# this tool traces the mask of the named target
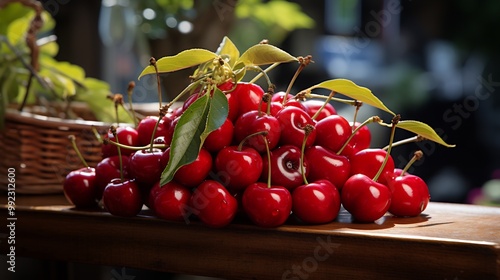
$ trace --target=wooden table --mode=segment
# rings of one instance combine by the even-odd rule
[[[16,198],[15,220],[16,256],[124,267],[235,279],[392,279],[500,279],[500,208],[442,203],[431,203],[423,215],[415,218],[398,218],[387,216],[376,223],[368,224],[352,223],[350,215],[342,211],[337,222],[315,226],[306,226],[292,223],[275,229],[258,228],[243,220],[222,229],[211,229],[197,222],[188,224],[168,222],[150,216],[146,209],[136,218],[120,218],[101,211],[79,211],[69,206],[63,196],[20,196]],[[2,225],[0,232],[0,246],[2,254],[8,251],[7,243],[8,229]],[[2,199],[2,215],[6,215],[6,198],[3,194]]]

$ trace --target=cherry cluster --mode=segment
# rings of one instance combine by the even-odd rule
[[[217,87],[227,96],[228,114],[223,124],[209,134],[203,143],[195,160],[179,168],[170,182],[160,185],[161,176],[170,159],[170,144],[173,139],[176,125],[182,115],[204,92],[194,92],[180,107],[159,116],[146,116],[134,127],[112,127],[104,138],[102,149],[103,160],[94,167],[87,167],[71,172],[64,182],[65,196],[77,207],[95,207],[99,201],[108,212],[114,215],[129,217],[137,215],[145,205],[159,218],[174,221],[188,221],[194,217],[210,227],[223,227],[231,223],[237,215],[242,215],[260,227],[277,227],[292,219],[307,224],[320,224],[336,220],[342,205],[357,222],[374,222],[387,213],[402,217],[419,215],[426,207],[430,198],[426,183],[420,178],[396,167],[387,149],[370,147],[371,134],[367,125],[349,121],[338,113],[330,102],[279,92],[265,91],[256,83],[227,81]]]

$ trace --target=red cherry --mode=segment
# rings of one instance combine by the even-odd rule
[[[275,92],[272,96],[271,100],[272,102],[276,102],[283,103],[283,101],[285,97],[286,92],[284,91],[278,91],[280,92]],[[288,94],[287,97],[287,101],[291,100],[294,96],[292,94]]]
[[[253,223],[259,226],[268,228],[273,227],[277,227],[285,223],[289,216],[292,206],[292,197],[288,189],[280,186],[269,187],[264,183],[259,182],[252,184],[245,189],[242,199],[242,205],[245,213],[246,213]]]
[[[268,133],[264,136],[267,140],[269,149],[275,148],[279,144],[281,132],[279,122],[276,117],[265,114],[256,110],[255,110],[242,114],[237,120],[234,127],[234,140],[239,143],[249,135],[259,132],[265,131]],[[262,135],[256,135],[247,140],[244,145],[252,147],[261,153],[266,151],[266,147]]]
[[[205,149],[201,148],[197,157],[194,161],[179,168],[176,172],[174,176],[174,180],[184,186],[189,187],[195,187],[197,186],[206,179],[212,169],[212,157],[210,153]],[[170,156],[170,148],[164,151],[161,160],[162,171],[167,166]]]
[[[96,184],[96,196],[99,201],[102,197],[103,192],[106,186],[110,183],[112,179],[121,178],[120,167],[119,162],[119,158],[116,154],[116,156],[111,156],[103,159],[97,164],[95,168],[96,176],[95,184]],[[122,155],[123,177],[126,178],[130,178],[129,165],[129,157]]]
[[[389,209],[391,202],[391,192],[388,187],[380,183],[374,181],[369,177],[363,174],[357,174],[350,177],[345,183],[341,193],[341,201],[344,207],[353,217],[356,221],[363,222],[373,222],[381,218]]]
[[[150,144],[152,135],[157,122],[158,122],[159,117],[155,116],[147,116],[141,120],[138,124],[136,129],[138,134],[138,146],[144,146]],[[165,136],[167,132],[167,127],[162,123],[163,119],[158,125],[155,134],[155,138],[161,136]]]
[[[368,126],[364,125],[366,126],[361,127],[356,133],[349,143],[353,145],[357,151],[358,151],[369,148],[371,144],[371,132]],[[360,123],[356,122],[353,127],[352,121],[350,124],[355,130],[358,126],[359,128]]]
[[[370,148],[372,149],[365,149],[361,151],[350,157],[351,169],[351,175],[360,174],[366,175],[371,178],[374,178],[381,166],[386,156],[387,152],[382,149]],[[387,184],[387,179],[394,170],[394,162],[390,154],[387,162],[383,169],[382,173],[377,181],[383,184]]]
[[[137,184],[150,187],[158,181],[160,180],[160,177],[163,170],[161,167],[161,159],[163,154],[162,150],[154,148],[152,150],[148,148],[148,149],[139,150],[130,156],[129,161],[129,168],[131,177],[135,179]]]
[[[292,106],[288,106],[279,111],[276,116],[280,124],[281,133],[280,142],[281,145],[293,145],[301,148],[305,135],[304,126],[309,125],[314,127],[315,123],[307,113],[299,108]],[[314,143],[316,136],[316,131],[312,130],[309,135],[306,142],[306,147],[310,146]]]
[[[130,217],[136,216],[141,210],[143,205],[143,201],[141,195],[141,191],[137,185],[134,180],[129,180],[113,179],[106,187],[103,194],[103,203],[106,210],[113,215],[117,216]]]
[[[116,131],[119,143],[124,145],[131,146],[135,147],[139,145],[138,132],[134,128],[130,127],[118,127]],[[116,146],[112,144],[103,144],[101,149],[103,158],[109,157],[114,155],[118,155],[118,151]],[[116,142],[116,140],[110,130],[103,138]],[[121,155],[129,155],[135,151],[130,149],[121,148]]]
[[[264,95],[264,91],[259,85],[252,83],[238,82],[236,88],[230,93],[235,96],[238,101],[238,117],[249,111],[258,110],[263,96]]]
[[[270,151],[271,159],[271,184],[282,186],[290,190],[303,184],[303,178],[300,163],[301,151],[298,147],[290,145],[284,145]],[[269,164],[267,156],[263,156],[263,169],[261,177],[261,181],[266,181],[268,177]],[[309,165],[306,158],[303,163],[306,176],[309,174]]]
[[[157,192],[153,204],[153,208],[156,215],[160,218],[171,221],[183,221],[188,219],[189,214],[189,204],[191,197],[191,191],[187,188],[173,181],[172,181],[162,186]]]
[[[311,118],[320,110],[324,103],[324,101],[312,99],[309,99],[302,102],[303,106],[305,107],[306,111]],[[327,103],[317,116],[316,115],[315,121],[319,121],[327,117],[332,115],[336,115],[337,113],[334,107],[329,103]]]
[[[317,122],[315,126],[316,134],[316,140],[315,145],[319,145],[329,149],[336,153],[337,153],[350,136],[352,132],[352,129],[347,120],[343,117],[339,115],[331,115]]]
[[[97,204],[97,188],[95,183],[96,181],[96,173],[94,168],[88,167],[85,167],[72,171],[67,174],[63,183],[63,190],[64,194],[68,201],[74,205],[78,208],[84,208],[95,207]]]
[[[191,95],[183,102],[182,107],[182,112],[185,112],[189,106],[197,100],[200,96],[198,93],[195,93]]]
[[[430,200],[430,196],[427,185],[421,178],[415,175],[407,175],[403,176],[399,176],[387,183],[392,193],[392,198],[391,205],[389,211],[392,215],[404,217],[406,216],[413,217],[420,215],[426,208]]]
[[[227,118],[224,123],[217,129],[211,132],[207,137],[204,142],[203,147],[208,151],[214,153],[231,144],[233,139],[234,126],[232,122]]]
[[[192,208],[195,215],[206,225],[216,228],[224,227],[230,223],[234,218],[236,214],[238,206],[236,200],[219,182],[211,180],[206,180],[195,189],[190,200],[190,205]]]
[[[339,212],[341,203],[340,200],[340,195],[336,187],[327,180],[322,180],[299,186],[292,192],[292,211],[295,216],[305,223],[314,224],[319,224],[331,222],[337,217]]]
[[[217,155],[214,162],[216,170],[220,180],[228,189],[236,191],[242,191],[249,185],[258,181],[262,172],[262,167],[263,165],[261,156],[254,148],[242,146],[240,150],[238,146],[229,146],[222,149]]]
[[[313,181],[324,179],[330,181],[340,192],[345,182],[349,178],[351,169],[349,160],[345,156],[339,155],[321,146],[313,146],[306,149],[305,153],[305,157],[309,165],[309,172],[307,178],[308,180]]]

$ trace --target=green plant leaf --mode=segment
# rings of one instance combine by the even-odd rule
[[[94,115],[99,121],[110,123],[116,123],[114,103],[106,97],[111,93],[109,85],[105,82],[94,78],[87,77],[82,84],[86,87],[79,88],[75,97],[75,101],[83,101],[87,105]],[[133,123],[133,120],[127,112],[119,105],[118,112],[119,118],[121,123]]]
[[[328,80],[321,83],[313,86],[307,89],[306,91],[310,92],[311,90],[319,88],[327,89],[339,93],[356,100],[380,109],[389,113],[395,115],[391,110],[384,105],[382,101],[373,94],[368,88],[359,86],[353,82],[349,80],[345,79],[335,79],[331,80]]]
[[[8,41],[14,46],[21,42],[21,41],[25,36],[30,24],[32,16],[33,16],[34,12],[30,12],[24,16],[15,20],[8,26],[7,30],[7,34],[6,36]]]
[[[53,85],[56,93],[61,97],[64,99],[75,95],[76,93],[76,87],[73,81],[65,76],[62,75],[58,73],[50,71],[42,70],[39,74],[40,76],[45,77],[49,79]]]
[[[239,51],[232,41],[226,36],[225,36],[218,49],[215,54],[221,55],[223,58],[226,57],[230,60],[228,62],[231,67],[233,67],[238,59],[239,59],[240,53]]]
[[[442,145],[446,147],[455,147],[455,145],[452,145],[447,143],[437,134],[435,130],[428,125],[422,122],[413,120],[402,120],[404,121],[399,121],[396,126],[397,128],[401,128],[414,133],[423,137],[428,140],[430,140]]]
[[[207,50],[203,49],[189,49],[179,53],[176,55],[163,57],[157,60],[156,63],[159,73],[163,73],[172,72],[184,69],[198,65],[214,59],[217,57],[217,54]],[[151,64],[142,71],[138,78],[139,79],[143,76],[149,74],[154,74],[156,73],[155,69]]]
[[[206,121],[209,110],[209,105],[210,99],[208,94],[205,94],[192,103],[181,116],[175,128],[170,147],[170,156],[168,164],[163,171],[161,176],[160,185],[163,185],[171,181],[176,171],[184,165],[194,161],[198,155],[202,142],[201,136],[206,128]]]
[[[206,125],[205,129],[201,135],[202,142],[204,142],[207,136],[213,131],[219,128],[224,123],[227,118],[228,114],[228,104],[227,97],[217,87],[210,101],[209,107],[209,111],[207,116]]]
[[[272,45],[266,44],[257,44],[247,49],[241,56],[235,64],[242,63],[247,66],[253,66],[266,65],[276,63],[284,63],[293,61],[297,61],[297,58],[278,48]]]
[[[4,8],[0,9],[0,34],[6,35],[9,24],[16,20],[17,19],[23,17],[29,13],[33,13],[32,9],[20,3],[14,2],[11,3],[6,5]]]
[[[40,56],[40,63],[43,69],[65,77],[72,80],[82,83],[84,82],[86,74],[83,68],[77,65],[75,65],[65,61],[58,61],[48,56]]]
[[[56,43],[58,42],[50,42],[46,44],[40,46],[40,53],[47,56],[54,57],[56,56],[59,50],[59,45]]]

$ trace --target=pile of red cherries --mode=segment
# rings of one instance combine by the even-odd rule
[[[146,116],[134,127],[113,127],[104,137],[102,148],[103,160],[94,167],[87,167],[70,172],[64,183],[64,194],[78,208],[96,207],[100,205],[111,214],[126,217],[137,216],[146,205],[157,218],[173,221],[186,222],[197,220],[211,227],[224,227],[239,217],[262,227],[277,227],[291,220],[305,224],[325,224],[336,220],[342,206],[351,214],[354,222],[371,223],[388,214],[403,217],[419,216],[426,207],[430,198],[426,183],[420,178],[394,167],[394,162],[385,149],[370,147],[371,135],[368,126],[362,126],[351,136],[360,123],[350,121],[338,114],[330,103],[317,99],[301,100],[283,92],[267,93],[257,84],[243,82],[235,83],[227,82],[219,86],[228,100],[228,116],[223,124],[208,135],[194,161],[179,168],[170,182],[160,186],[160,178],[169,161],[171,142],[178,119],[200,95],[194,93],[179,107],[162,116]]]

